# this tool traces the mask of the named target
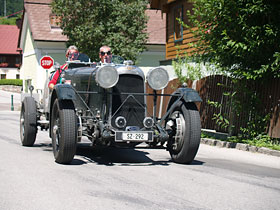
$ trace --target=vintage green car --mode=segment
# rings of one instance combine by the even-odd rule
[[[161,67],[152,68],[145,76],[142,70],[128,61],[117,63],[105,64],[80,61],[68,62],[68,70],[61,71],[60,78],[60,83],[55,85],[54,89],[50,92],[46,85],[43,102],[38,102],[32,96],[26,96],[22,102],[20,118],[21,141],[23,146],[32,146],[35,141],[38,128],[49,130],[49,135],[52,140],[54,158],[57,163],[67,164],[71,162],[75,156],[77,144],[83,137],[87,137],[92,143],[92,147],[103,146],[133,147],[144,142],[150,145],[160,145],[168,150],[173,161],[179,163],[191,163],[195,157],[199,147],[201,129],[200,116],[195,103],[202,101],[195,90],[185,87],[178,88],[173,94],[158,94],[159,91],[167,86],[169,81],[168,71]],[[156,116],[157,102],[159,96],[170,97],[166,112],[162,117]],[[153,97],[153,113],[149,113],[146,101],[148,97]],[[146,83],[153,89],[153,93],[146,93]]]

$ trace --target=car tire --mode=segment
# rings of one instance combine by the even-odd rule
[[[29,97],[25,97],[23,101],[21,106],[20,119],[20,133],[21,141],[23,146],[33,146],[36,139],[37,129],[37,114],[36,103],[33,97],[27,96]]]
[[[169,116],[169,120],[171,120],[173,125],[166,129],[170,131],[171,135],[169,135],[168,148],[170,154],[173,161],[177,163],[186,164],[191,163],[194,159],[198,150],[200,143],[201,131],[201,127],[200,116],[196,106],[194,103],[186,103],[180,100],[175,106]]]
[[[74,110],[74,106],[72,101],[60,101],[56,99],[53,105],[51,122],[52,141],[53,151],[55,160],[57,163],[66,164],[70,163],[73,159],[76,152],[77,136],[77,128],[76,115]]]

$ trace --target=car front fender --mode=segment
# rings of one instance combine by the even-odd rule
[[[59,101],[60,100],[76,100],[76,94],[71,85],[67,84],[57,84],[56,86],[55,84],[54,90]]]
[[[76,94],[74,90],[71,85],[67,84],[58,84],[54,86],[54,88],[51,93],[50,99],[49,111],[49,115],[50,127],[52,126],[51,124],[52,118],[51,120],[53,105],[56,99],[57,99],[60,101],[60,105],[68,102],[71,101],[71,107],[75,106],[74,105],[73,101],[76,100]],[[51,129],[49,129],[49,135],[51,138]]]
[[[190,102],[202,102],[202,100],[197,91],[193,89],[189,88],[179,88],[171,95],[174,95],[170,98],[167,111],[171,106],[179,97],[187,103]]]
[[[202,100],[197,91],[193,89],[189,88],[181,87],[183,88],[179,88],[174,92],[173,92],[171,97],[168,103],[167,109],[165,114],[162,118],[160,122],[160,125],[167,118],[172,111],[176,105],[175,104],[182,100],[187,103],[202,102]]]

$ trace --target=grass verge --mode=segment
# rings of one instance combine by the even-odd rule
[[[264,147],[275,150],[279,150],[280,152],[280,140],[278,139],[272,138],[266,135],[260,135],[252,139],[243,139],[239,137],[235,136],[229,137],[226,139],[220,139],[218,140],[224,141],[236,143],[242,143],[252,145],[250,146]],[[201,137],[204,138],[217,139],[210,135],[209,135],[202,131],[201,133]]]

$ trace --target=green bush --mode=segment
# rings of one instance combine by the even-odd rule
[[[1,79],[0,81],[0,85],[9,85],[22,86],[23,85],[23,81],[20,79]]]
[[[270,148],[271,149],[280,151],[280,139],[272,138],[267,135],[263,134],[261,134],[257,136],[250,139],[243,139],[242,137],[238,136],[232,136],[227,138],[226,140],[220,139],[219,140],[236,143],[241,143],[248,144],[253,146]],[[215,139],[214,137],[202,131],[201,134],[201,138],[206,138]]]

